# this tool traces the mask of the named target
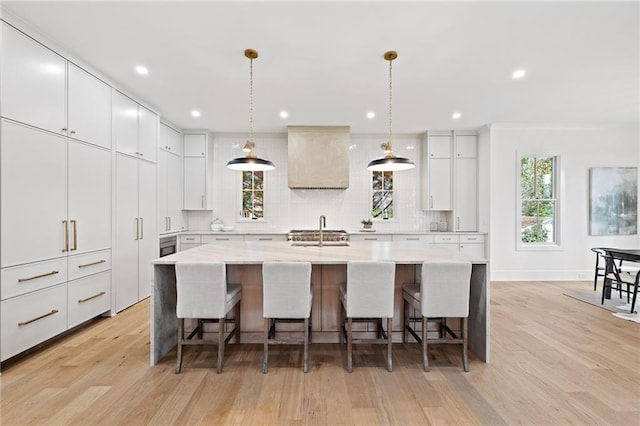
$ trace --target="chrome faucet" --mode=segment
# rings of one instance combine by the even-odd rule
[[[323,215],[321,215],[319,219],[319,247],[322,247],[323,245],[323,227],[327,228],[326,227],[326,217]]]

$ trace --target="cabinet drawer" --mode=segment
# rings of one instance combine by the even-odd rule
[[[485,239],[485,235],[460,235],[459,237],[461,243],[465,242],[470,243],[484,243]]]
[[[221,242],[236,241],[244,241],[244,236],[240,235],[202,235],[202,244]]]
[[[100,273],[88,276],[72,281],[68,282],[68,327],[70,328],[109,310],[111,306],[111,271],[106,271]]]
[[[287,236],[285,235],[245,235],[244,237],[244,241],[278,241],[282,242],[287,241]]]
[[[436,244],[441,243],[458,243],[459,241],[459,236],[457,235],[452,235],[448,234],[450,235],[434,235],[434,241]]]
[[[180,242],[183,243],[197,244],[201,244],[201,235],[180,235]]]
[[[1,284],[1,298],[2,300],[62,283],[67,282],[67,257],[57,259],[2,269],[0,273]]]
[[[111,269],[111,251],[109,250],[100,251],[69,257],[68,267],[69,269],[69,280],[73,280],[85,276]]]
[[[350,237],[350,241],[392,241],[392,235],[381,235],[355,234],[351,234]]]
[[[393,241],[405,241],[409,242],[413,241],[417,241],[429,244],[434,242],[434,239],[432,235],[393,235]]]
[[[60,284],[56,286],[6,300],[1,302],[1,316],[2,320],[1,333],[2,338],[1,349],[1,358],[4,360],[44,341],[66,330],[67,322],[67,284]]]

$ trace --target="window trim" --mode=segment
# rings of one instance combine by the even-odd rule
[[[238,212],[243,212],[243,191],[244,193],[243,184],[243,172],[238,173],[238,187],[239,189],[237,193],[238,194],[237,198]],[[266,222],[266,208],[262,218],[245,218],[240,215],[236,217],[236,222],[253,223],[261,223]],[[263,173],[263,207],[266,203],[267,183],[266,173]]]
[[[396,174],[392,171],[380,172],[383,173],[392,173],[393,189],[389,190],[392,192],[392,205],[393,217],[386,219],[382,217],[373,217],[373,196],[375,192],[383,191],[385,190],[374,190],[373,187],[373,170],[369,176],[369,216],[374,223],[381,223],[396,222],[397,213],[396,192],[397,194],[396,185]]]
[[[564,238],[563,227],[564,219],[562,205],[562,201],[564,198],[564,175],[562,167],[563,162],[560,154],[542,151],[533,153],[525,152],[521,153],[516,150],[516,214],[515,233],[516,251],[564,251]],[[545,243],[526,243],[522,242],[522,232],[521,228],[522,218],[522,202],[521,179],[521,159],[527,157],[554,157],[554,177],[555,211],[554,224],[555,242]]]

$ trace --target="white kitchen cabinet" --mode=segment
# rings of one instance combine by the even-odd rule
[[[421,174],[422,188],[422,210],[445,211],[452,210],[452,161],[451,157],[452,139],[450,132],[439,132],[437,133],[427,133],[426,145],[423,145],[423,165]]]
[[[455,140],[456,154],[454,161],[454,168],[455,172],[454,183],[455,202],[454,203],[454,231],[477,231],[477,177],[476,138],[475,134],[456,134],[454,136]]]
[[[1,169],[1,227],[2,231],[0,255],[0,267],[5,267],[66,256],[69,248],[68,235],[69,224],[67,216],[67,137],[58,136],[19,124],[2,120]]]
[[[109,149],[111,148],[111,87],[72,63],[68,63],[68,134],[72,138],[97,145]]]
[[[1,359],[5,360],[29,348],[66,330],[67,326],[67,285],[64,283],[2,301],[0,305],[1,317]]]
[[[207,135],[203,134],[184,134],[184,157],[206,157],[207,147]]]
[[[155,224],[156,218],[156,175],[155,164],[117,153],[116,160],[116,205],[114,255],[114,282],[115,308],[118,312],[126,308],[148,296],[151,280],[151,260],[157,257],[157,245],[158,241]]]
[[[484,259],[486,258],[485,253],[485,235],[461,235],[460,238],[459,251],[462,253],[468,254],[474,257]]]
[[[178,131],[172,128],[166,124],[161,122],[160,124],[159,139],[159,148],[166,151],[171,152],[182,157],[183,153],[183,135]]]
[[[211,210],[213,203],[213,169],[212,171],[213,152],[212,139],[205,133],[200,133],[196,134],[184,134],[184,199],[183,210]]]
[[[111,303],[111,270],[83,277],[68,283],[68,297],[67,301],[68,315],[68,328],[74,327],[110,309]]]
[[[288,237],[284,234],[249,234],[244,236],[244,241],[277,241],[286,242]]]
[[[443,235],[434,235],[434,245],[438,247],[457,252],[459,251],[459,235],[445,234]]]
[[[201,240],[202,244],[216,243],[227,242],[231,242],[244,241],[245,239],[243,235],[231,235],[222,233],[220,234],[206,234],[201,236]]]
[[[139,156],[143,159],[153,162],[157,162],[157,150],[159,126],[159,119],[158,115],[144,107],[138,105],[138,146]]]
[[[392,235],[386,234],[381,234],[377,235],[372,233],[370,234],[364,233],[362,234],[350,234],[349,237],[350,241],[358,242],[359,241],[392,241]]]
[[[2,45],[0,63],[0,94],[0,109],[2,116],[8,118],[59,134],[66,134],[67,125],[66,114],[66,59],[7,24],[2,21]]]
[[[112,199],[111,188],[111,152],[82,143],[74,141],[69,141],[68,150],[69,165],[68,170],[68,212],[70,230],[69,234],[70,254],[82,253],[109,248],[111,247],[111,204]]]
[[[154,162],[157,160],[156,150],[157,150],[159,120],[157,115],[121,93],[114,90],[112,96],[113,138],[117,152]]]
[[[173,148],[177,145],[169,146],[167,139],[169,134],[177,133],[172,129],[161,123],[160,128],[160,149],[158,155],[158,218],[159,232],[162,233],[179,231],[183,229],[182,203],[183,203],[183,160],[182,156],[174,154]]]
[[[434,238],[432,235],[416,234],[396,234],[392,236],[392,240],[395,241],[415,242],[419,242],[427,244],[431,244],[434,242]]]

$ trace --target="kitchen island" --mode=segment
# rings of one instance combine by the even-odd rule
[[[243,342],[261,342],[263,330],[261,272],[262,263],[266,261],[307,261],[312,263],[312,278],[313,294],[312,323],[314,343],[328,342],[339,343],[340,319],[339,284],[346,281],[346,265],[348,261],[363,260],[381,260],[396,262],[393,332],[395,341],[401,341],[403,320],[402,284],[419,282],[422,262],[428,260],[467,260],[472,262],[469,327],[469,346],[476,356],[485,362],[489,362],[489,285],[487,275],[487,261],[418,242],[350,242],[348,246],[294,246],[289,242],[267,241],[231,242],[205,245],[154,260],[154,280],[151,291],[150,363],[154,365],[176,346],[177,322],[176,313],[175,263],[181,261],[221,261],[227,264],[227,280],[242,284],[241,319],[241,336]],[[367,332],[366,324],[362,324],[361,332]]]

